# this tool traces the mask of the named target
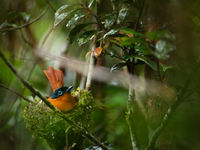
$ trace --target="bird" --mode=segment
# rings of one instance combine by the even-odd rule
[[[49,66],[49,70],[44,70],[44,74],[45,74],[49,81],[53,91],[52,95],[48,99],[49,102],[58,109],[63,112],[67,112],[67,111],[71,110],[76,107],[77,103],[78,103],[77,98],[71,95],[71,90],[73,87],[74,86],[70,86],[68,87],[64,86],[63,73],[61,70],[57,70],[55,69],[51,66]]]

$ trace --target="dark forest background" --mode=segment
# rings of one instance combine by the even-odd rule
[[[14,0],[1,0],[0,5],[0,52],[15,68],[21,77],[44,96],[49,96],[52,92],[49,84],[43,72],[51,65],[64,72],[65,85],[72,85],[76,88],[87,89],[92,93],[95,104],[90,120],[92,125],[90,131],[99,141],[113,149],[119,150],[138,149],[185,150],[200,150],[200,100],[200,67],[200,0],[186,0]],[[32,150],[51,149],[44,138],[37,136],[27,129],[23,116],[23,112],[28,103],[20,96],[15,94],[12,90],[35,102],[34,94],[21,83],[1,58],[0,60],[0,150]],[[147,80],[146,84],[140,84],[132,89],[127,82],[127,75],[116,81],[113,74],[119,75],[123,73],[135,76],[139,79]],[[84,69],[81,64],[97,67],[107,67],[110,81],[101,69],[89,82],[90,70]],[[98,145],[84,137],[85,143],[81,143],[81,148],[73,148],[73,143],[79,143],[75,137],[71,136],[74,141],[67,149],[92,149],[91,145]],[[80,60],[80,66],[73,64],[73,60]],[[41,54],[42,50],[46,50],[48,56]],[[146,87],[144,91],[137,90]],[[65,58],[60,60],[59,55]],[[168,91],[173,91],[172,96]],[[154,85],[151,81],[157,81]]]

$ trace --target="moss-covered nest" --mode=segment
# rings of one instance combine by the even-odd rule
[[[54,149],[58,150],[63,149],[66,145],[66,135],[68,135],[68,144],[71,145],[75,143],[76,143],[76,147],[80,148],[83,142],[83,138],[78,130],[75,129],[68,124],[54,112],[43,103],[40,99],[36,99],[33,104],[29,104],[25,107],[23,115],[26,126],[35,136],[45,139],[46,141],[52,149]],[[91,125],[91,115],[94,109],[94,102],[92,94],[89,91],[77,89],[77,90],[72,92],[73,96],[78,96],[79,94],[79,101],[77,106],[72,110],[66,113],[65,112],[66,117],[74,122],[80,126],[89,129]]]

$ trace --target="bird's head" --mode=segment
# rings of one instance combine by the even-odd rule
[[[74,86],[64,87],[65,86],[61,87],[55,90],[51,96],[52,100],[53,99],[57,98],[65,94],[66,93],[70,93],[71,90],[73,87]]]

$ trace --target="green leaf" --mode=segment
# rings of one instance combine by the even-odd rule
[[[70,19],[66,25],[66,27],[69,27],[75,23],[80,19],[86,16],[87,14],[83,12],[79,12],[79,13],[74,14],[74,16]]]
[[[83,45],[84,44],[93,39],[94,35],[98,32],[95,30],[89,30],[91,31],[87,31],[80,35],[80,36],[77,41],[79,46]]]
[[[127,14],[128,10],[128,8],[122,8],[119,12],[119,14],[117,20],[117,24],[119,24],[123,22]]]
[[[73,12],[77,10],[72,10],[64,13],[61,13],[61,14],[57,16],[56,14],[55,16],[54,27],[58,26],[65,18],[66,20],[66,16],[67,17]]]
[[[115,64],[115,65],[111,67],[110,71],[112,72],[121,68],[127,65],[125,64],[127,63],[117,63],[119,64]]]
[[[117,38],[118,42],[120,46],[130,46],[134,44],[139,43],[145,44],[147,43],[143,40],[137,38],[129,37],[120,37],[122,38]]]
[[[165,31],[153,31],[147,32],[147,36],[150,40],[155,41],[160,39],[164,39],[175,40],[175,39],[174,35],[169,32],[164,30]]]
[[[82,23],[84,24],[79,24],[77,25],[70,31],[69,36],[70,42],[73,43],[78,33],[79,34],[82,30],[82,29],[89,25],[94,24],[92,23]]]
[[[107,14],[105,17],[104,27],[107,29],[110,29],[113,24],[114,26],[115,20],[114,16],[111,12],[111,14]]]
[[[161,70],[164,74],[165,73],[169,70],[175,68],[173,66],[169,66],[161,64],[160,65]]]
[[[155,71],[157,71],[157,67],[156,63],[151,60],[147,57],[143,56],[136,55],[132,57],[134,57],[134,58],[142,61],[149,66]]]
[[[135,36],[141,37],[145,38],[146,37],[145,34],[141,33],[129,28],[119,28],[118,30],[122,31],[124,34],[133,34]]]
[[[111,29],[110,31],[105,34],[104,34],[103,38],[107,38],[105,37],[116,34],[118,31],[117,29]]]
[[[96,4],[96,0],[89,0],[89,3],[88,8],[93,8],[95,5]]]
[[[127,28],[114,28],[116,29],[111,29],[110,31],[105,34],[104,34],[103,38],[106,38],[108,36],[114,35],[120,32],[121,30],[121,34],[133,34],[135,36],[142,37],[140,38],[145,38],[145,35],[141,33],[135,31],[135,30]]]
[[[62,11],[72,5],[63,5],[58,9],[57,10],[55,13],[55,18],[56,18],[60,15]]]
[[[141,54],[144,55],[148,55],[152,54],[152,51],[149,47],[147,43],[146,44],[142,43],[138,43],[138,44],[134,46],[136,47],[134,47],[136,52]]]
[[[30,14],[29,14],[25,12],[21,12],[20,14],[24,20],[24,21],[28,22],[30,19]]]

